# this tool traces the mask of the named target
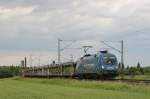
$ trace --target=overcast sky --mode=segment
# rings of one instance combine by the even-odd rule
[[[39,64],[38,63],[39,56],[41,56],[41,64],[45,64],[49,63],[53,60],[57,60],[57,39],[60,38],[64,40],[77,40],[71,47],[80,47],[84,45],[93,45],[93,53],[99,50],[105,46],[99,42],[101,41],[116,41],[114,43],[108,43],[113,46],[119,49],[120,48],[120,44],[116,42],[117,41],[124,40],[125,50],[125,61],[126,65],[136,65],[138,61],[145,66],[150,64],[150,27],[150,0],[0,0],[0,65],[5,65],[12,64],[17,65],[24,56],[27,56],[29,60],[29,55],[32,54],[35,64]],[[75,59],[84,53],[80,50],[67,50],[62,53],[64,57],[70,57],[71,53]],[[110,49],[110,52],[115,53],[119,59],[119,53],[114,51]],[[62,48],[64,45],[68,43],[62,43]]]

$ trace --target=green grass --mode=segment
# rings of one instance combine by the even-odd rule
[[[90,81],[83,81],[64,79],[29,79],[17,78],[13,78],[11,79],[4,79],[0,80],[0,99],[150,99],[150,86],[142,85],[131,85],[119,82],[110,82]]]

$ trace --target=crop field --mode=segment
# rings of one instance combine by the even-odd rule
[[[17,78],[0,79],[0,99],[150,99],[150,85],[141,85],[143,84],[137,85],[132,85],[124,83],[118,82],[95,81],[91,81],[64,79],[34,79],[36,78],[32,79],[27,78],[23,79],[24,78],[17,77]]]

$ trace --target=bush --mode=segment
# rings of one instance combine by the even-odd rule
[[[150,74],[150,66],[148,67],[144,67],[143,70],[144,74]]]
[[[6,78],[10,77],[17,76],[21,75],[21,68],[20,67],[6,66],[1,66],[0,69],[0,78]]]
[[[13,73],[6,69],[0,69],[0,78],[4,78],[13,77]]]
[[[150,67],[131,67],[127,66],[127,69],[126,67],[122,73],[124,75],[137,75],[150,74]]]

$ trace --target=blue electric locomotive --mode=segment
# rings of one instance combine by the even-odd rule
[[[88,54],[81,58],[77,61],[76,70],[76,71],[75,75],[79,77],[94,77],[92,76],[97,77],[114,77],[118,75],[118,64],[116,56],[110,53],[107,52],[109,51],[101,51],[99,52],[97,53],[99,54],[92,55]]]

